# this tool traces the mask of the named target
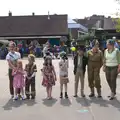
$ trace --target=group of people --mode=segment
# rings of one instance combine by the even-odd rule
[[[86,52],[85,47],[83,46],[78,46],[76,49],[76,54],[74,58],[74,70],[73,70],[75,77],[74,93],[74,97],[78,97],[78,89],[79,79],[81,83],[81,96],[85,98],[84,87],[84,79],[86,70],[86,66],[89,66],[87,67],[88,73],[88,82],[90,89],[90,93],[89,97],[94,97],[95,95],[95,87],[96,89],[98,94],[98,98],[102,98],[101,89],[100,70],[102,66],[106,76],[106,79],[110,88],[111,94],[108,96],[110,100],[113,100],[116,94],[116,82],[117,76],[120,71],[120,54],[118,49],[114,47],[115,41],[111,39],[107,41],[107,48],[103,54],[101,50],[99,50],[99,45],[98,41],[94,41],[93,44],[93,48],[90,50]],[[36,94],[35,85],[35,78],[37,70],[37,67],[35,63],[35,56],[32,54],[28,55],[28,65],[27,63],[24,69],[22,63],[20,59],[20,54],[17,52],[15,52],[15,43],[11,42],[9,46],[9,52],[6,58],[8,62],[9,68],[10,91],[10,92],[14,100],[18,100],[20,98],[25,99],[35,99]],[[57,76],[56,74],[54,65],[52,64],[52,60],[51,56],[47,55],[44,59],[44,63],[42,68],[41,70],[43,77],[42,85],[47,88],[46,89],[47,95],[47,99],[50,100],[52,99],[52,86],[54,86],[57,80]],[[68,87],[69,79],[68,73],[69,63],[67,56],[65,52],[61,52],[60,56],[61,58],[59,64],[59,68],[60,88],[60,98],[63,98],[63,85],[65,88],[65,95],[64,93],[65,98],[68,98],[67,87]],[[25,98],[24,94],[25,92],[26,96]],[[25,90],[24,92],[24,88],[25,86]],[[31,91],[30,89],[31,86]]]

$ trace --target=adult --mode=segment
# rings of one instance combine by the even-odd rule
[[[98,95],[98,97],[102,97],[101,94],[101,87],[100,72],[100,68],[102,67],[103,63],[103,56],[102,51],[99,50],[99,44],[97,40],[94,40],[92,43],[93,48],[87,52],[88,60],[88,81],[91,92],[89,96],[90,97],[94,97],[95,95],[94,88],[96,87]]]
[[[120,73],[120,53],[118,49],[114,47],[115,43],[116,42],[112,39],[109,39],[107,42],[107,49],[105,50],[104,57],[104,63],[103,70],[105,71],[106,79],[111,91],[111,95],[107,97],[110,97],[110,100],[114,99],[114,98],[116,94],[116,81],[118,73],[119,71]]]
[[[11,96],[13,99],[14,95],[13,82],[12,70],[16,64],[17,60],[21,58],[20,53],[19,52],[15,52],[16,44],[14,42],[10,42],[9,45],[9,53],[7,54],[6,59],[8,62],[9,67],[8,71],[9,79],[9,87]],[[17,94],[20,94],[20,90],[19,93]]]
[[[87,58],[88,57],[84,56],[85,49],[84,46],[80,46],[80,48],[78,48],[76,56],[74,58],[74,70],[75,80],[75,84],[74,89],[75,87],[75,92],[74,97],[78,97],[77,96],[78,91],[79,79],[81,83],[81,96],[84,97],[85,97],[84,92],[84,77],[86,69],[87,62]]]

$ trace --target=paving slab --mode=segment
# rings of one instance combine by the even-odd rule
[[[69,99],[60,99],[59,96],[60,90],[59,81],[59,77],[58,72],[59,74],[59,69],[58,64],[59,60],[53,60],[53,64],[55,67],[58,78],[58,80],[55,87],[53,87],[53,100],[46,100],[46,93],[45,88],[41,85],[42,81],[42,75],[40,71],[42,67],[43,63],[43,59],[36,59],[36,63],[38,68],[38,70],[36,78],[36,87],[37,95],[35,100],[15,101],[11,100],[10,98],[8,86],[9,81],[8,80],[8,66],[6,61],[2,60],[0,62],[0,120],[16,120],[14,119],[21,120],[120,120],[120,76],[118,76],[118,81],[117,86],[118,84],[117,91],[117,96],[115,100],[111,101],[108,100],[107,95],[108,95],[110,91],[108,86],[106,82],[104,72],[101,71],[102,92],[103,98],[97,99],[99,98],[93,98],[91,99],[88,97],[89,93],[88,82],[87,78],[87,74],[86,72],[85,83],[85,90],[86,98],[80,98],[82,97],[74,98],[73,99],[74,89],[74,83],[73,66],[73,62],[71,58],[70,57],[69,64],[69,74],[70,82],[68,85],[68,89]],[[23,62],[24,66],[27,62],[28,61],[24,58]]]

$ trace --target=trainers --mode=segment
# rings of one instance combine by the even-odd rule
[[[22,100],[25,100],[25,97],[23,96],[21,96]]]
[[[12,99],[14,100],[18,100],[18,96],[16,96]]]

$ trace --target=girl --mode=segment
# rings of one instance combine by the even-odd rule
[[[45,88],[46,87],[47,94],[47,98],[48,100],[52,99],[52,95],[51,97],[52,91],[52,86],[56,85],[55,84],[56,79],[57,81],[56,77],[56,73],[53,64],[52,66],[52,61],[51,57],[46,57],[45,60],[44,65],[42,71],[43,75],[43,79],[42,84]]]
[[[20,89],[22,96],[21,95],[22,100],[26,99],[24,97],[24,73],[23,68],[22,61],[17,61],[17,66],[14,68],[12,73],[13,77],[13,86],[15,93],[15,95],[13,99],[16,100],[18,100],[18,95],[17,97],[18,89]]]
[[[65,87],[65,98],[68,98],[67,91],[67,83],[69,82],[68,75],[68,59],[66,55],[66,53],[63,53],[61,56],[62,59],[61,60],[59,63],[60,73],[60,87],[61,93],[60,94],[60,98],[63,98],[63,84]]]

